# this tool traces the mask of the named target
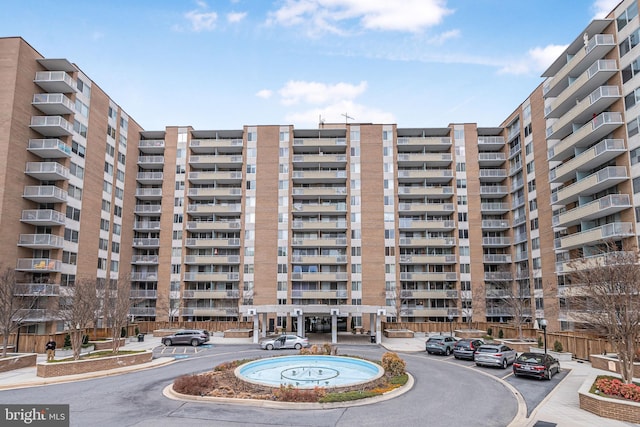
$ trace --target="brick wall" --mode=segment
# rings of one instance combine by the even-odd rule
[[[118,368],[151,362],[153,354],[150,350],[143,353],[107,357],[65,362],[53,362],[51,363],[45,362],[37,364],[37,376],[46,378],[51,377],[79,374]]]
[[[32,367],[36,365],[37,354],[33,353],[34,354],[23,354],[15,356],[10,356],[6,358],[0,360],[0,372],[4,372],[12,370],[17,369],[28,367]]]
[[[95,348],[94,349],[95,351],[106,350],[110,350],[113,348],[113,344],[112,340],[107,340],[109,341],[90,341],[91,344],[94,344]],[[120,346],[124,346],[126,341],[125,338],[120,338]]]
[[[619,361],[617,359],[604,356],[605,355],[590,355],[590,361],[593,368],[599,369],[611,372],[620,373]],[[634,363],[633,376],[635,378],[640,378],[640,363]]]
[[[626,401],[599,396],[580,391],[579,396],[580,408],[600,416],[607,418],[634,423],[640,423],[640,404],[635,402]]]

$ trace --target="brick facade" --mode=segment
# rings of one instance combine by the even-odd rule
[[[153,354],[150,350],[148,352],[125,355],[75,361],[47,363],[46,362],[37,364],[37,376],[46,378],[51,377],[71,375],[100,371],[124,367],[151,362]]]

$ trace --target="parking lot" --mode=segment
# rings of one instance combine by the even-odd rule
[[[169,346],[159,345],[153,349],[153,358],[166,357],[185,358],[201,353],[205,352],[213,348],[213,344],[206,344],[195,347],[188,345],[177,345]]]
[[[560,373],[553,376],[552,380],[542,380],[534,378],[524,377],[514,377],[512,371],[512,365],[505,369],[494,367],[476,366],[474,361],[469,360],[455,359],[453,355],[448,356],[436,355],[431,355],[425,352],[424,357],[434,360],[438,360],[444,363],[459,365],[461,369],[471,369],[482,372],[487,375],[491,375],[503,380],[516,389],[523,397],[527,405],[527,417],[561,381],[568,374],[569,370],[565,369],[561,369]]]

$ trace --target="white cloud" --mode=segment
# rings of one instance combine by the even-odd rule
[[[207,30],[212,30],[215,28],[218,16],[216,12],[199,12],[194,10],[186,13],[185,16],[189,22],[190,21],[192,30],[198,32]]]
[[[256,94],[257,97],[265,99],[269,99],[273,94],[273,91],[272,91],[268,89],[263,89],[259,91]]]
[[[405,0],[401,1],[381,0],[286,0],[284,5],[275,11],[269,13],[268,23],[287,26],[305,24],[311,33],[323,32],[343,33],[346,31],[340,28],[340,24],[347,26],[347,21],[357,20],[361,28],[369,30],[393,31],[417,33],[442,22],[443,18],[454,11],[446,8],[446,0]]]
[[[566,49],[567,45],[549,45],[547,46],[530,49],[526,58],[510,62],[502,67],[498,72],[502,74],[514,74],[518,75],[534,73],[541,73]]]
[[[320,104],[336,100],[345,99],[350,100],[362,94],[367,89],[367,84],[364,80],[357,85],[342,82],[335,84],[329,84],[316,82],[298,81],[288,81],[284,87],[278,90],[284,105],[291,105],[301,103]]]
[[[620,2],[620,0],[595,0],[591,8],[594,12],[593,19],[599,19],[603,18],[617,6]]]
[[[247,16],[247,12],[232,12],[227,14],[227,21],[230,23],[236,23],[241,21]]]
[[[396,119],[392,113],[382,111],[378,109],[369,107],[346,100],[341,101],[324,106],[302,111],[296,111],[288,113],[285,117],[285,121],[301,127],[317,127],[321,117],[325,123],[341,123],[347,121],[343,114],[348,114],[352,119],[349,120],[350,123],[396,123]]]

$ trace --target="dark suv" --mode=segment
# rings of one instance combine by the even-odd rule
[[[205,343],[209,341],[209,335],[208,331],[204,330],[180,330],[171,335],[167,336],[162,339],[162,343],[166,346],[169,346],[177,344],[188,344],[194,346],[194,347]]]
[[[475,356],[475,352],[480,345],[485,344],[483,340],[475,338],[468,339],[461,339],[457,341],[454,347],[453,352],[455,359],[465,359],[474,360]]]

